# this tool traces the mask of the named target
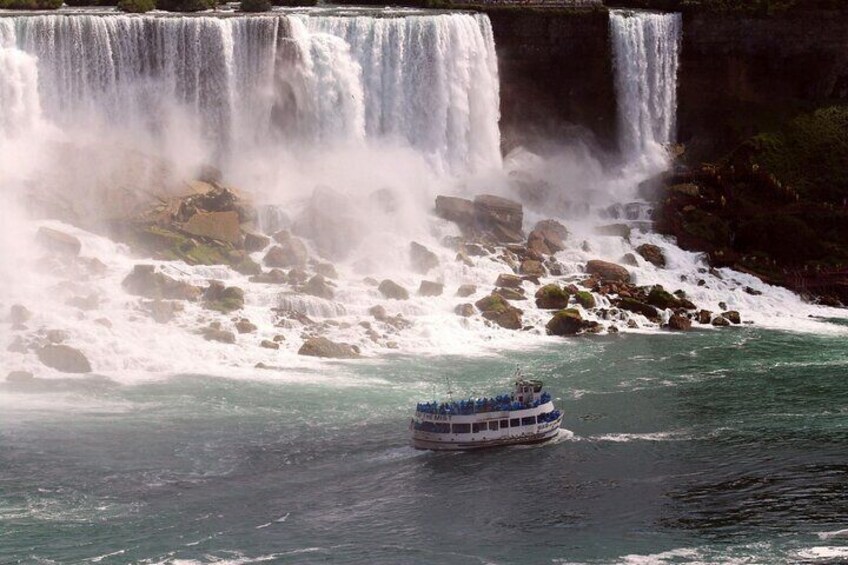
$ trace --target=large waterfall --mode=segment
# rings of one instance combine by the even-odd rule
[[[620,147],[626,159],[636,159],[661,153],[664,146],[675,141],[677,102],[677,78],[682,22],[681,14],[664,14],[613,10],[610,15],[610,22],[618,102]]]
[[[41,103],[47,116],[58,124],[100,123],[109,128],[124,128],[156,138],[176,127],[200,140],[218,161],[255,146],[345,143],[370,138],[389,139],[407,144],[447,171],[495,166],[500,163],[498,76],[491,27],[486,17],[462,14],[422,15],[402,17],[338,17],[300,14],[245,17],[132,17],[115,15],[31,16],[4,19],[6,43],[38,59]]]

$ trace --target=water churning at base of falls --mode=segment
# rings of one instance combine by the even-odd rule
[[[320,15],[292,14],[243,17],[131,17],[119,15],[32,15],[1,19],[5,46],[38,59],[40,103],[49,119],[61,125],[83,121],[145,133],[155,139],[177,128],[199,140],[218,162],[256,146],[339,143],[384,137],[410,146],[443,170],[467,170],[500,164],[498,73],[491,28],[487,17],[464,14],[419,15],[402,17],[341,17]]]
[[[664,146],[675,141],[677,102],[677,78],[682,28],[682,18],[680,14],[667,14],[613,10],[610,15],[610,21],[615,73],[615,82],[618,100],[619,142],[621,151],[627,159],[635,159],[662,151]]]

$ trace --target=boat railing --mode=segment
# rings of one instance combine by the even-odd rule
[[[550,402],[551,398],[550,393],[544,392],[539,399],[529,403],[514,401],[510,395],[500,395],[493,398],[471,399],[446,402],[430,402],[417,404],[417,412],[429,414],[450,415],[471,415],[484,413],[516,411],[534,408]]]

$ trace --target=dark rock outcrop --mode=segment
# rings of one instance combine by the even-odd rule
[[[625,283],[630,282],[630,275],[626,268],[616,264],[600,260],[590,260],[586,266],[586,272],[591,275],[602,281],[619,282]]]
[[[636,252],[638,253],[647,261],[658,267],[663,268],[666,266],[666,261],[665,256],[661,248],[655,245],[649,244],[643,244],[636,248]]]
[[[475,305],[481,312],[484,318],[493,322],[506,329],[518,330],[522,328],[522,311],[510,305],[505,299],[494,293],[477,301]]]
[[[523,209],[520,203],[504,198],[492,195],[479,195],[474,200],[474,216],[478,228],[493,235],[496,241],[507,243],[524,241],[522,228],[523,222]]]
[[[576,335],[584,329],[585,323],[579,311],[575,309],[564,309],[556,313],[546,325],[547,334],[559,336]]]
[[[327,358],[347,359],[351,359],[360,357],[360,352],[358,347],[343,343],[336,343],[324,337],[313,337],[306,340],[298,351],[299,355]]]

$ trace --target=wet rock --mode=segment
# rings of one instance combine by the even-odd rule
[[[189,284],[172,278],[160,272],[155,272],[155,265],[135,265],[132,272],[123,280],[122,285],[127,292],[134,295],[157,299],[194,300],[198,298],[202,292],[199,288]]]
[[[324,337],[313,337],[306,340],[298,351],[299,355],[327,358],[334,358],[347,359],[358,358],[360,354],[359,348],[355,346],[343,343],[336,343]]]
[[[651,290],[647,297],[646,302],[650,305],[663,310],[671,308],[672,309],[682,307],[680,299],[663,289],[662,286],[656,285]]]
[[[77,296],[69,297],[65,302],[66,305],[71,306],[83,311],[89,311],[96,310],[100,304],[100,300],[97,294],[91,294],[87,296]]]
[[[763,294],[762,292],[752,288],[753,287],[747,286],[745,287],[744,288],[744,292],[745,292],[750,295],[755,296],[759,296]]]
[[[457,315],[463,317],[469,317],[474,315],[475,309],[473,305],[469,303],[463,303],[465,304],[460,304],[456,306],[454,310]]]
[[[239,214],[234,210],[218,212],[208,212],[198,211],[189,218],[181,227],[182,231],[195,236],[208,238],[238,246],[242,245],[242,238]]]
[[[204,292],[204,306],[209,309],[224,313],[228,313],[243,308],[244,304],[244,291],[237,287],[227,287],[222,283],[218,281],[210,281],[210,284]]]
[[[478,257],[482,257],[486,256],[490,254],[483,246],[477,244],[471,243],[465,243],[462,248],[468,256]]]
[[[320,275],[326,278],[331,279],[338,279],[338,274],[334,266],[330,263],[317,263],[314,267],[315,272]]]
[[[470,284],[463,284],[457,289],[456,296],[459,297],[467,297],[472,295],[476,293],[477,289],[476,285]]]
[[[275,236],[275,240],[283,239],[283,243],[274,246],[267,252],[264,258],[264,262],[267,266],[278,268],[303,267],[307,264],[308,254],[305,245],[300,239],[290,235],[288,232],[278,232]],[[282,233],[288,234],[287,239],[277,237]]]
[[[596,307],[596,302],[594,296],[591,292],[585,291],[578,291],[575,295],[576,301],[585,309],[590,309]]]
[[[698,322],[703,325],[711,324],[712,316],[712,312],[703,309],[698,312]]]
[[[310,278],[306,271],[300,268],[295,268],[290,270],[288,274],[286,279],[288,283],[293,286],[297,286],[306,283]]]
[[[288,280],[286,275],[281,269],[272,269],[268,272],[249,277],[250,282],[265,284],[284,284]]]
[[[431,251],[424,246],[416,242],[411,242],[410,247],[410,260],[413,270],[420,274],[425,274],[431,270],[439,266],[439,260],[435,253]]]
[[[547,255],[554,254],[565,249],[565,242],[569,235],[567,228],[558,221],[549,219],[538,222],[528,237],[527,244],[527,248],[543,255]]]
[[[496,280],[495,284],[497,287],[508,288],[513,288],[518,289],[522,287],[522,280],[519,276],[512,274],[500,274]]]
[[[638,262],[635,255],[631,253],[627,253],[621,258],[620,262],[625,265],[636,267],[638,266]]]
[[[666,265],[666,258],[661,248],[655,245],[649,244],[643,244],[636,248],[636,252],[640,254],[645,260],[659,268],[664,268]]]
[[[332,300],[334,297],[334,290],[322,275],[318,274],[309,279],[302,289],[303,293],[328,300]]]
[[[236,341],[235,334],[230,331],[221,329],[219,324],[210,324],[210,326],[201,330],[201,333],[205,340],[209,341],[213,341],[226,344],[234,344]]]
[[[722,316],[716,316],[712,321],[712,325],[716,327],[725,327],[730,326],[730,321],[725,318]]]
[[[737,325],[741,324],[741,317],[739,311],[727,311],[722,313],[722,317],[723,317],[732,323],[732,324]]]
[[[72,256],[78,256],[81,249],[81,241],[76,237],[54,229],[45,227],[40,227],[37,232],[36,237],[36,241],[45,248],[54,253]]]
[[[575,335],[581,331],[584,327],[584,321],[579,311],[575,309],[564,309],[556,313],[546,325],[547,334],[560,336]]]
[[[238,260],[233,262],[232,268],[237,272],[244,275],[249,275],[258,276],[262,274],[262,270],[261,266],[250,258],[249,256],[245,255]]]
[[[690,319],[684,316],[675,314],[670,317],[668,324],[668,329],[675,331],[687,331],[691,329],[692,323]]]
[[[88,373],[92,371],[92,367],[83,353],[76,349],[66,345],[61,345],[51,344],[40,348],[36,353],[39,360],[45,365],[61,372],[70,373]]]
[[[483,317],[493,322],[506,329],[519,330],[522,328],[522,311],[512,306],[502,297],[494,293],[476,302],[475,305],[481,312]]]
[[[278,350],[281,348],[280,347],[279,343],[273,341],[267,340],[262,340],[260,343],[260,347],[273,350]]]
[[[235,323],[235,327],[239,334],[253,333],[258,329],[256,325],[250,322],[248,319],[243,318]]]
[[[380,305],[376,305],[369,308],[368,313],[378,321],[383,321],[387,319],[387,314],[386,309]]]
[[[629,240],[631,233],[631,228],[625,224],[611,224],[609,225],[600,226],[595,229],[596,235],[615,237],[620,237],[626,240]]]
[[[371,277],[366,277],[361,281],[366,285],[374,287],[378,287],[379,285],[379,281]]]
[[[154,300],[145,304],[147,310],[151,317],[158,323],[162,324],[170,322],[175,317],[176,313],[182,310],[182,306],[179,302],[173,301]]]
[[[590,260],[586,266],[586,272],[596,278],[602,281],[619,282],[630,283],[630,275],[626,268],[616,264],[600,260]]]
[[[561,310],[567,308],[570,295],[568,291],[555,284],[548,284],[538,289],[535,295],[535,301],[538,308],[553,310]]]
[[[444,284],[432,281],[422,280],[418,292],[419,296],[431,297],[435,296],[439,296],[443,293],[444,289]]]
[[[523,289],[505,288],[497,288],[491,293],[497,295],[507,300],[525,300],[526,298]]]
[[[11,371],[6,377],[6,381],[9,383],[20,384],[30,382],[34,380],[34,376],[31,372],[25,371]]]
[[[244,249],[249,253],[261,251],[271,244],[271,238],[264,235],[248,232],[244,232]]]
[[[474,202],[462,198],[439,195],[436,199],[435,206],[435,212],[438,217],[455,223],[461,228],[463,232],[473,230],[474,222]]]
[[[522,262],[519,269],[519,272],[524,275],[535,277],[541,277],[545,275],[545,269],[541,262],[536,260],[528,259]]]
[[[20,304],[15,304],[10,307],[9,319],[14,329],[20,329],[24,327],[27,321],[31,320],[32,314],[27,308]]]
[[[523,220],[523,208],[520,203],[493,195],[479,195],[474,200],[474,217],[478,228],[492,234],[496,241],[507,243],[514,242],[519,242],[524,239],[522,230]]]
[[[623,298],[618,301],[617,306],[621,309],[638,314],[641,314],[650,320],[655,322],[659,320],[659,314],[654,307],[632,298]]]
[[[388,279],[384,279],[379,285],[378,290],[385,298],[397,300],[406,300],[410,297],[408,291],[400,285]]]

